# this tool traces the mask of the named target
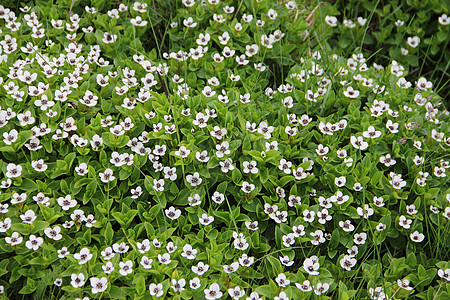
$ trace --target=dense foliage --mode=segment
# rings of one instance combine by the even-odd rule
[[[408,66],[392,59],[382,66],[358,50],[343,57],[328,45],[328,36],[319,36],[316,31],[334,21],[329,14],[321,25],[321,6],[284,1],[204,1],[184,0],[171,3],[171,12],[154,10],[163,2],[73,2],[67,1],[43,1],[16,10],[0,6],[0,163],[1,171],[0,218],[0,292],[4,299],[34,298],[39,299],[277,299],[448,299],[450,292],[450,190],[448,182],[449,114],[430,80],[422,76],[408,82]]]

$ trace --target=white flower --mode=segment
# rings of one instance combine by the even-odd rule
[[[241,258],[238,259],[241,266],[246,267],[247,267],[251,266],[254,262],[254,257],[248,257],[248,255],[244,253]]]
[[[79,265],[84,264],[91,259],[92,259],[93,255],[94,254],[91,254],[88,248],[85,247],[81,249],[79,253],[76,253],[72,256],[76,259],[79,260]]]
[[[219,163],[221,167],[221,171],[225,173],[226,173],[231,170],[234,170],[235,168],[232,164],[232,159],[230,158],[228,158],[224,161]]]
[[[182,251],[181,256],[186,258],[190,260],[196,259],[195,258],[198,251],[197,249],[193,249],[191,245],[187,244],[183,247],[183,253]]]
[[[233,273],[237,271],[239,267],[239,263],[237,262],[233,262],[232,264],[228,265],[223,265],[223,268],[226,273],[229,274]]]
[[[166,215],[169,219],[174,220],[178,219],[179,218],[181,214],[181,210],[177,209],[176,209],[172,206],[168,208],[170,209],[166,209],[165,212]]]
[[[419,45],[420,41],[420,38],[417,36],[413,36],[415,37],[408,37],[407,39],[407,43],[411,48],[415,48]]]
[[[450,281],[450,269],[444,269],[446,270],[440,269],[439,269],[437,273],[439,277],[444,278],[448,281]]]
[[[348,20],[344,20],[343,22],[344,26],[348,27],[349,28],[354,28],[356,25],[352,22],[354,21]]]
[[[354,226],[352,225],[350,220],[346,220],[345,222],[340,220],[339,225],[344,231],[349,232],[353,231],[354,230]]]
[[[11,204],[17,204],[21,203],[25,201],[27,197],[27,194],[25,193],[17,194],[19,193],[15,193],[12,195]]]
[[[276,283],[277,281],[278,286],[285,288],[286,287],[290,284],[290,280],[288,279],[284,273],[280,273],[275,279]]]
[[[164,179],[159,179],[161,180],[154,179],[153,182],[153,187],[155,190],[156,191],[160,191],[160,192],[164,191],[164,183],[165,185]]]
[[[357,20],[360,25],[363,26],[365,25],[367,20],[366,18],[358,17]]]
[[[250,193],[255,189],[255,185],[253,184],[251,184],[246,181],[244,181],[242,185],[241,190],[245,193],[249,194]]]
[[[90,279],[90,283],[92,287],[91,292],[94,294],[100,293],[104,292],[107,288],[108,284],[107,279],[106,277],[99,278],[93,277],[91,278]]]
[[[282,160],[281,158],[278,168],[281,170],[286,174],[290,174],[291,172],[292,163],[283,158]]]
[[[153,259],[149,259],[147,256],[143,256],[141,259],[140,263],[143,267],[144,269],[148,269],[152,268]]]
[[[333,16],[326,16],[325,18],[325,22],[329,25],[333,27],[337,26],[337,18]]]
[[[161,264],[165,264],[166,265],[171,263],[171,259],[170,254],[166,253],[162,254],[164,255],[158,254],[158,260]]]
[[[318,269],[320,268],[320,267],[317,256],[314,255],[309,258],[306,258],[303,264],[303,267],[306,272],[308,272],[309,275],[319,275]]]
[[[172,279],[172,284],[171,288],[175,291],[173,292],[183,292],[181,291],[185,290],[186,280],[183,278],[182,278],[177,281],[176,279]]]
[[[119,273],[123,276],[127,276],[127,275],[132,273],[133,272],[132,268],[133,266],[133,262],[130,260],[129,260],[125,262],[119,262],[119,266],[120,268]]]
[[[4,132],[3,135],[4,138],[3,141],[5,144],[10,145],[16,141],[18,137],[18,133],[16,129],[12,129],[8,134],[8,132]]]
[[[32,224],[36,219],[37,218],[34,211],[30,209],[23,213],[25,214],[20,215],[21,220],[22,218],[23,223],[30,224]]]
[[[425,236],[424,234],[420,233],[416,230],[415,232],[414,230],[414,232],[410,234],[410,237],[413,242],[422,242],[424,240]]]
[[[351,268],[355,266],[357,261],[356,259],[349,255],[345,255],[340,261],[340,265],[343,266],[341,267],[348,271],[351,271]]]
[[[22,127],[33,124],[35,122],[35,118],[31,116],[31,112],[29,111],[24,112],[26,113],[19,113],[17,116],[17,118],[20,122],[20,124]]]
[[[392,133],[398,133],[398,128],[399,124],[398,123],[394,123],[390,120],[389,119],[386,123],[386,128]]]
[[[365,204],[364,207],[364,209],[360,207],[357,208],[357,214],[367,219],[374,214],[374,210],[371,208],[370,208],[368,204]]]
[[[401,215],[399,218],[399,225],[404,228],[407,229],[411,228],[410,227],[411,222],[412,224],[412,220],[408,220],[404,215]]]
[[[449,25],[450,23],[450,19],[446,14],[442,14],[438,19],[438,21],[440,24],[446,26],[444,25]]]
[[[23,237],[20,237],[18,232],[13,232],[11,236],[12,237],[5,237],[5,241],[6,243],[11,245],[12,246],[18,245],[18,244],[22,243],[23,239]]]
[[[194,289],[198,289],[201,286],[200,281],[201,280],[197,277],[193,278],[193,279],[189,281],[190,287],[190,288],[196,290]]]
[[[396,161],[393,159],[392,159],[390,154],[386,154],[386,156],[379,157],[381,158],[379,159],[381,163],[382,163],[387,167],[394,165],[395,165]]]
[[[337,187],[341,187],[345,186],[346,182],[346,177],[344,176],[340,176],[342,177],[336,177],[335,180],[335,184]]]
[[[66,257],[66,256],[70,254],[70,253],[67,248],[68,247],[62,247],[61,249],[57,250],[58,256],[58,258],[62,259]]]
[[[100,178],[102,182],[107,183],[114,180],[115,178],[115,176],[113,176],[113,170],[109,168],[108,168],[106,169],[105,169],[104,173],[99,173]]]
[[[40,160],[33,160],[31,163],[32,166],[34,170],[38,172],[42,172],[46,170],[47,170],[48,166],[45,164],[43,159],[38,159]]]
[[[59,226],[54,226],[54,228],[53,229],[49,227],[44,229],[44,232],[47,237],[52,239],[56,241],[60,240],[62,237],[61,233],[60,235],[61,229]]]
[[[9,178],[13,178],[20,177],[22,172],[22,166],[18,165],[13,164],[15,163],[9,163],[6,168],[7,172],[6,172],[5,176]]]
[[[124,243],[126,242],[121,242],[120,244],[116,243],[112,245],[113,250],[117,253],[125,253],[129,250],[129,246]]]
[[[29,249],[33,249],[31,250],[35,251],[42,245],[44,240],[43,239],[42,237],[37,237],[34,235],[30,235],[29,239],[25,244],[25,246]]]
[[[409,282],[410,283],[408,279],[404,279],[403,281],[399,279],[398,278],[397,283],[399,287],[409,291],[413,289],[413,288],[409,286]]]
[[[358,245],[364,244],[367,238],[367,234],[364,232],[360,233],[356,233],[354,236],[354,243]]]
[[[201,260],[197,265],[198,266],[192,266],[191,269],[194,273],[200,276],[202,275],[209,270],[209,266],[208,264],[204,264]]]
[[[71,284],[74,288],[78,288],[83,286],[85,283],[85,275],[83,273],[79,273],[79,274],[74,273],[72,274],[71,275]]]
[[[294,263],[293,259],[292,262],[288,256],[279,256],[279,259],[282,264],[287,267],[289,267],[293,265]]]
[[[235,300],[237,300],[244,296],[245,294],[245,290],[240,290],[242,289],[238,286],[234,287],[236,288],[232,288],[228,289],[228,292],[230,296],[231,297]]]
[[[145,239],[141,242],[143,243],[137,242],[136,246],[141,254],[143,254],[150,250],[150,241],[147,239]]]
[[[131,189],[131,194],[132,194],[131,198],[133,199],[137,199],[140,195],[142,195],[143,192],[141,187],[139,186],[137,186],[136,189]]]
[[[191,176],[189,173],[186,177],[186,179],[191,186],[194,187],[200,185],[202,182],[202,178],[200,178],[200,176],[198,172],[194,172]]]
[[[223,294],[220,290],[220,288],[218,284],[216,283],[212,283],[209,287],[209,288],[204,290],[206,300],[212,300],[219,299],[221,298]]]
[[[369,126],[368,130],[363,132],[363,136],[367,138],[377,138],[381,136],[381,131],[377,131],[374,126]]]
[[[296,283],[295,282],[296,287],[304,292],[308,292],[312,291],[312,287],[309,280],[305,280],[302,284]]]
[[[350,141],[353,147],[357,149],[364,150],[368,147],[368,143],[363,140],[363,137],[359,136],[358,137],[352,136],[351,136]]]
[[[353,87],[349,86],[348,88],[347,86],[347,90],[343,92],[344,96],[348,97],[349,98],[357,98],[359,96],[360,92],[358,90],[354,90]]]
[[[221,204],[222,204],[225,199],[225,197],[221,192],[220,194],[217,190],[216,193],[215,191],[212,197],[212,200],[216,203],[220,205]]]
[[[319,283],[321,282],[317,283],[315,287],[314,292],[316,295],[320,295],[327,292],[329,288],[330,285],[327,283]]]
[[[63,198],[64,197],[59,197],[57,201],[60,206],[61,206],[64,211],[69,210],[69,209],[74,207],[77,205],[77,201],[76,200],[71,198],[71,195],[67,195]]]
[[[209,216],[205,213],[203,214],[202,215],[200,219],[199,217],[199,220],[200,224],[206,226],[210,224],[214,221],[214,217],[213,216]]]

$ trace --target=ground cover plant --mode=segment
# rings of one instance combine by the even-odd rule
[[[408,65],[410,69],[409,80],[423,76],[435,82],[435,90],[446,98],[450,95],[449,83],[450,79],[449,72],[450,50],[449,46],[450,38],[450,2],[429,0],[423,1],[412,0],[372,1],[339,1],[333,1],[328,5],[323,5],[323,20],[332,28],[325,28],[321,32],[329,37],[328,41],[332,47],[339,49],[347,54],[353,53],[357,47],[367,53],[376,53],[373,58],[377,63],[384,63],[395,60],[402,64]],[[447,110],[450,106],[450,102],[446,101]]]
[[[334,53],[326,40],[316,34],[318,5],[288,1],[182,1],[171,2],[172,12],[155,10],[164,2],[41,1],[17,8],[0,6],[0,133],[1,183],[0,206],[0,297],[11,299],[448,299],[450,293],[449,230],[450,219],[449,156],[449,114],[430,80],[422,76],[408,82],[408,66],[392,60],[382,66],[359,51],[344,56]]]

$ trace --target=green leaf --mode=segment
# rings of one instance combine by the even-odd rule
[[[107,244],[109,245],[112,244],[114,233],[112,226],[110,222],[108,222],[106,226],[105,233],[104,233],[106,245]]]
[[[27,278],[27,284],[18,292],[21,294],[29,294],[33,293],[36,289],[36,281],[30,278]]]
[[[16,141],[13,145],[15,151],[18,152],[29,139],[33,136],[33,132],[30,130],[23,130],[18,133],[18,136]]]

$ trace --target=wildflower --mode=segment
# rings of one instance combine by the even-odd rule
[[[141,259],[140,264],[145,268],[143,269],[148,269],[152,268],[152,266],[153,260],[148,258],[147,256],[143,256]]]
[[[244,253],[240,259],[239,257],[239,262],[241,266],[246,267],[247,267],[251,266],[254,262],[254,257],[248,257],[247,254]]]
[[[325,18],[325,22],[329,25],[333,27],[337,26],[337,18],[333,16],[326,16]]]
[[[357,98],[359,96],[360,92],[358,90],[354,90],[353,87],[349,86],[346,91],[343,92],[344,96],[348,97],[349,98]]]
[[[367,138],[377,138],[381,136],[381,131],[376,131],[374,127],[375,126],[369,126],[368,130],[364,132],[363,131],[363,136]]]
[[[220,290],[220,288],[218,284],[216,283],[212,283],[209,287],[209,288],[204,290],[205,296],[206,299],[209,300],[219,299],[221,298],[223,294]]]
[[[201,280],[197,277],[193,278],[193,279],[189,281],[190,287],[190,288],[196,290],[194,289],[198,289],[201,286],[200,281]]]
[[[54,226],[53,230],[51,227],[49,227],[44,229],[44,232],[47,237],[52,239],[56,241],[60,240],[62,237],[61,233],[60,235],[61,229],[59,226]]]
[[[448,280],[446,281],[450,281],[450,269],[444,269],[446,270],[440,269],[439,269],[437,273],[439,277],[446,279]]]
[[[308,272],[309,275],[319,275],[319,272],[317,271],[320,267],[317,256],[314,255],[309,258],[305,259],[304,264],[303,262],[303,267],[306,272]]]
[[[407,43],[411,48],[415,48],[419,45],[420,41],[420,38],[417,36],[413,36],[415,37],[408,37],[407,39]]]
[[[20,237],[18,232],[13,232],[11,236],[12,237],[5,237],[5,241],[6,243],[11,245],[12,246],[18,245],[18,244],[22,243],[23,239],[23,237]]]
[[[35,251],[42,245],[44,240],[40,237],[36,237],[35,235],[31,235],[30,234],[29,239],[25,244],[25,246],[29,249],[33,249],[31,250]]]
[[[276,283],[277,281],[278,286],[285,288],[290,284],[290,280],[288,279],[284,273],[280,273],[275,279]]]
[[[228,292],[230,296],[231,297],[235,300],[237,300],[244,296],[245,294],[245,290],[240,290],[242,289],[238,286],[237,285],[234,289],[232,288],[228,289]]]
[[[202,178],[200,178],[200,176],[198,172],[194,172],[191,176],[189,173],[186,177],[187,182],[193,187],[200,185],[202,182]]]
[[[408,279],[404,279],[403,281],[399,279],[398,278],[397,283],[399,287],[409,291],[413,289],[413,288],[409,286],[409,282],[410,283]]]
[[[351,136],[350,141],[353,147],[357,149],[364,150],[367,148],[368,148],[368,143],[363,140],[363,137],[359,136],[360,137]]]
[[[444,25],[449,25],[450,23],[450,19],[446,14],[442,14],[439,18],[438,16],[438,21],[440,24],[446,26]]]
[[[356,233],[354,236],[354,243],[358,245],[364,244],[367,238],[367,234],[364,232],[360,233]]]
[[[85,283],[85,275],[83,273],[79,273],[79,274],[74,273],[72,274],[71,275],[71,284],[74,288],[78,288],[83,286]]]
[[[329,288],[330,285],[327,283],[319,283],[321,282],[317,283],[315,287],[314,292],[316,295],[320,295],[327,292]]]
[[[250,193],[255,189],[255,185],[253,184],[251,184],[246,181],[244,181],[242,185],[241,190],[245,193]]]
[[[66,256],[70,254],[70,253],[67,248],[68,247],[62,247],[61,249],[57,250],[58,256],[61,259],[65,258]]]
[[[100,293],[104,292],[107,288],[108,284],[107,279],[106,277],[99,278],[93,277],[91,278],[90,279],[90,283],[92,287],[91,292],[94,294]]]
[[[91,259],[92,259],[93,255],[94,254],[91,254],[88,248],[85,247],[81,249],[79,253],[76,253],[72,256],[76,259],[79,260],[79,265],[84,264]]]
[[[109,168],[108,168],[106,169],[105,169],[104,173],[99,173],[100,178],[102,182],[107,183],[114,180],[115,178],[115,176],[113,176],[113,170]]]
[[[203,214],[202,215],[200,219],[199,217],[199,220],[200,224],[206,226],[210,224],[214,221],[214,217],[213,216],[209,216],[205,213]]]
[[[176,279],[172,279],[172,284],[171,288],[175,291],[173,292],[183,292],[181,291],[185,290],[186,280],[183,278],[182,278],[177,281]]]
[[[310,281],[309,280],[305,280],[302,284],[296,283],[295,284],[297,288],[304,292],[308,292],[312,291],[313,286],[312,288]]]
[[[344,231],[349,232],[353,231],[354,230],[354,226],[352,225],[350,220],[346,220],[345,222],[340,220],[339,225]]]
[[[356,264],[356,259],[348,255],[346,255],[340,260],[340,264],[345,270],[350,271],[352,267],[354,267]]]
[[[119,266],[120,268],[119,273],[123,276],[127,276],[127,275],[132,273],[133,262],[130,260],[129,260],[125,262],[119,262]]]
[[[410,236],[411,240],[415,242],[421,242],[423,241],[425,237],[424,234],[420,233],[417,230],[410,234]]]

